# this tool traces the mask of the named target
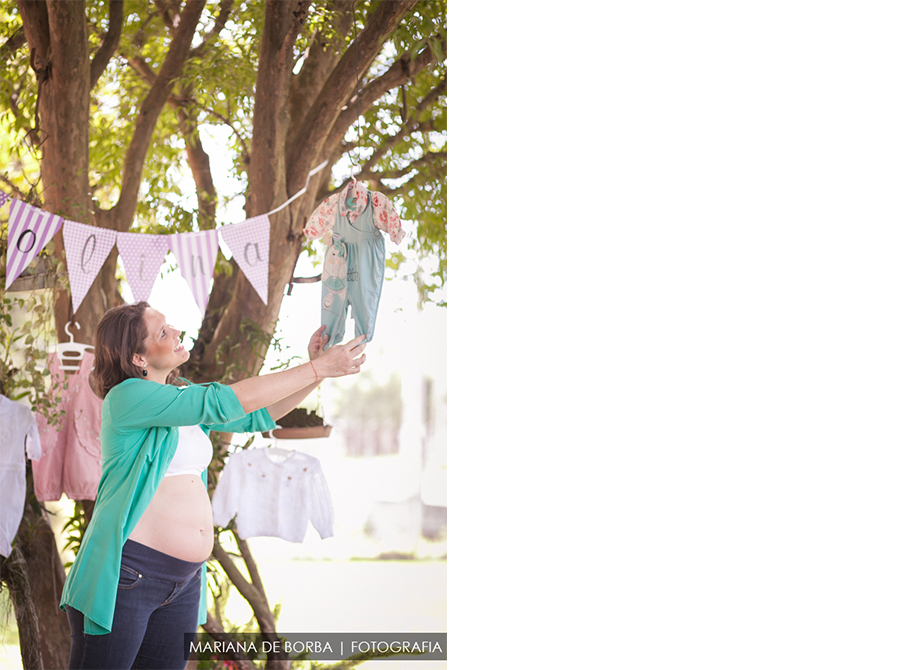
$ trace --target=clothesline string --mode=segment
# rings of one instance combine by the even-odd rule
[[[362,139],[361,134],[361,126],[360,119],[361,115],[359,83],[359,51],[356,30],[355,8],[356,0],[354,0],[352,7],[353,19],[352,17],[353,31],[353,44],[355,48],[356,64],[356,92],[355,96],[357,105],[357,154],[360,153]],[[355,177],[353,173],[353,167],[356,167],[360,173],[362,168],[353,158],[352,149],[348,154],[351,164],[350,175],[352,180],[355,181]]]
[[[281,205],[275,209],[267,213],[266,216],[273,214],[288,206],[292,202],[306,192],[311,177],[323,169],[327,165],[328,161],[326,160],[311,170],[308,174],[306,182],[303,188],[292,196]]]
[[[284,203],[278,207],[265,214],[267,216],[278,212],[286,207],[292,202],[307,192],[308,185],[311,177],[319,172],[327,166],[328,162],[327,160],[321,163],[310,171],[305,184],[303,188],[288,199]],[[0,191],[0,206],[4,205],[6,201],[10,198],[9,194]]]

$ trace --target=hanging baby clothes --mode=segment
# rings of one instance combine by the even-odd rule
[[[32,411],[23,405],[0,394],[0,490],[4,491],[0,499],[0,556],[8,558],[12,549],[11,545],[22,519],[26,494],[26,456],[32,459],[41,457],[41,445],[37,424]]]
[[[291,542],[303,542],[310,521],[322,539],[333,536],[333,509],[330,493],[319,460],[306,454],[274,448],[259,448],[240,451],[230,455],[220,476],[212,500],[213,521],[217,525],[225,528],[236,515],[235,530],[242,539],[259,536],[275,536]]]
[[[340,342],[344,335],[348,307],[352,306],[356,337],[365,334],[367,343],[372,338],[383,281],[385,264],[385,246],[382,231],[388,234],[394,243],[399,243],[405,235],[399,217],[387,197],[380,193],[368,191],[362,183],[353,181],[344,190],[327,198],[311,215],[304,229],[305,235],[312,240],[323,236],[327,247],[322,276],[322,319],[328,339],[328,346]]]
[[[37,499],[43,501],[58,501],[64,492],[71,500],[96,500],[101,473],[100,433],[102,400],[94,394],[89,384],[89,376],[95,356],[88,350],[83,356],[77,371],[68,375],[60,369],[60,361],[56,353],[50,355],[48,366],[51,376],[51,395],[56,403],[56,408],[64,412],[55,425],[50,422],[49,418],[41,415],[37,417],[43,448],[43,457],[33,463],[34,487]]]

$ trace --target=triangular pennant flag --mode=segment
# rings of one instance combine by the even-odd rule
[[[205,313],[210,291],[210,281],[213,277],[215,261],[218,251],[218,235],[215,229],[191,233],[180,233],[169,235],[170,247],[175,255],[182,274],[189,286],[192,294],[201,312]]]
[[[267,305],[269,257],[270,223],[267,215],[263,214],[246,220],[239,224],[225,226],[219,229],[222,238],[239,266],[264,303]]]
[[[118,233],[116,243],[122,260],[126,278],[132,290],[133,297],[135,302],[149,300],[155,282],[159,275],[159,270],[169,250],[168,235],[161,235],[134,233]]]
[[[116,242],[116,231],[66,220],[63,226],[63,238],[66,254],[66,261],[74,313],[78,308]]]
[[[4,192],[0,192],[0,207],[2,207],[10,197],[9,194],[8,194]]]
[[[6,290],[11,285],[58,231],[62,225],[63,218],[32,206],[13,198],[10,208],[6,276]]]

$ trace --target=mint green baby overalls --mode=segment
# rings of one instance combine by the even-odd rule
[[[375,227],[373,215],[372,194],[367,192],[367,206],[352,222],[338,211],[331,233],[332,240],[322,277],[322,322],[326,327],[325,332],[328,336],[326,348],[336,343],[340,343],[344,336],[348,307],[352,307],[352,314],[355,326],[355,336],[366,335],[366,342],[371,342],[383,283],[385,266],[385,245],[382,233]],[[356,204],[350,196],[347,202],[349,211],[354,211]]]

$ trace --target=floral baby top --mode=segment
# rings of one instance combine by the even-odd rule
[[[360,182],[354,181],[341,191],[330,196],[318,206],[310,216],[304,228],[304,234],[311,239],[317,239],[330,232],[334,225],[337,216],[347,217],[351,224],[356,220],[357,216],[365,210],[368,202],[368,189]],[[371,191],[374,223],[376,228],[388,234],[392,242],[399,243],[406,234],[402,229],[400,219],[388,198],[380,193]]]

